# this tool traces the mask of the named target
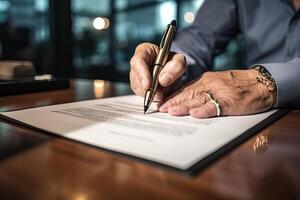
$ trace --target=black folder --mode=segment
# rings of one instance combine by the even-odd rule
[[[0,96],[4,96],[13,95],[23,94],[35,92],[39,92],[52,90],[65,89],[69,87],[69,80],[65,78],[52,78],[48,80],[39,80],[29,79],[9,80],[0,80]]]

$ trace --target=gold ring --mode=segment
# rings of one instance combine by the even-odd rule
[[[207,92],[204,92],[205,96],[206,94],[210,100],[208,101],[214,104],[212,105],[216,106],[215,107],[217,111],[217,116],[218,118],[221,114],[221,107],[219,103],[214,97],[211,93]]]

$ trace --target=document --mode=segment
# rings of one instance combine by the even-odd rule
[[[211,118],[207,119],[194,119],[189,116],[179,117],[170,116],[169,114],[158,112],[154,104],[149,110],[147,115],[143,113],[143,98],[134,95],[126,96],[93,100],[64,104],[0,113],[2,115],[19,122],[74,140],[95,146],[152,161],[179,169],[186,170],[202,159],[206,157],[271,115],[277,111],[272,111],[254,115]]]

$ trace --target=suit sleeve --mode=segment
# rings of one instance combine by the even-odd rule
[[[277,91],[277,100],[276,107],[300,107],[300,58],[294,58],[294,59],[285,63],[280,63],[262,64],[270,73],[274,79],[276,83]]]
[[[190,26],[178,32],[170,50],[172,51],[182,53],[186,58],[188,65],[188,80],[191,80],[197,77],[205,71],[211,69],[213,62],[213,57],[223,51],[229,41],[239,33],[237,14],[237,10],[235,0],[206,0],[197,13],[194,23]]]

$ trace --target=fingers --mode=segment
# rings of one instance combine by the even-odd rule
[[[138,80],[137,75],[132,72],[130,72],[130,82],[131,88],[135,94],[139,95],[140,96],[144,96],[145,92],[144,88],[142,87],[141,86],[140,80]]]
[[[218,111],[215,104],[211,102],[211,97],[204,92],[200,94],[195,93],[195,91],[191,88],[186,88],[188,89],[184,89],[181,93],[174,97],[170,99],[165,103],[161,106],[159,107],[159,111],[162,112],[167,112],[171,115],[176,116],[180,116],[189,115],[195,118],[205,118],[214,117],[218,115],[217,111]]]
[[[168,108],[171,107],[177,106],[183,104],[186,106],[190,107],[199,106],[205,103],[205,96],[203,96],[204,88],[202,85],[192,85],[194,86],[189,86],[185,88],[177,94],[170,98],[166,102],[161,105],[160,104],[159,111],[162,112],[168,112]]]
[[[193,117],[196,118],[200,118],[200,119],[213,117],[217,116],[217,109],[215,105],[211,102],[206,102],[204,105],[190,110],[189,114]]]
[[[166,64],[165,66],[162,70],[159,77],[159,84],[164,87],[166,87],[170,85],[185,73],[186,69],[186,61],[184,55],[180,54],[176,54],[174,53],[169,56],[169,60]]]
[[[141,87],[136,87],[136,84],[131,84],[131,88],[135,94],[136,94],[140,96],[144,96],[146,91],[147,90],[145,90]],[[164,97],[164,93],[162,89],[163,88],[158,88],[156,92],[153,100],[157,102],[158,102],[162,101]],[[133,83],[140,82],[136,80],[137,78],[135,74],[131,75],[130,76],[130,82]]]
[[[192,99],[193,93],[193,91],[187,92],[187,90],[185,89],[176,94],[174,94],[165,102],[161,105],[160,104],[159,111],[162,112],[168,112],[168,109],[171,107],[177,106],[189,99]]]
[[[209,100],[208,96],[203,93],[201,94],[196,96],[191,99],[184,101],[179,104],[171,106],[161,107],[159,109],[160,112],[168,112],[169,114],[177,116],[188,115],[191,109],[202,106],[203,105]],[[171,100],[169,105],[172,104],[173,100]]]
[[[130,83],[131,87],[135,94],[140,96],[144,96],[145,92],[150,86],[152,77],[150,72],[149,67],[154,61],[158,52],[158,48],[156,45],[149,43],[144,43],[139,45],[136,49],[134,54],[130,62],[131,67],[130,70]],[[163,90],[164,92],[165,88],[171,85],[171,83],[173,87],[175,81],[185,73],[186,67],[186,63],[184,55],[172,53],[169,57],[169,60],[165,66],[162,70],[160,74],[159,80],[159,84],[164,88],[159,89],[154,99],[156,101],[161,101],[164,96]]]
[[[156,56],[158,51],[158,47],[156,45],[149,43],[144,43],[139,45],[136,49],[134,54],[130,62],[130,82],[132,90],[138,95],[143,96],[145,92],[150,86],[151,81],[151,77],[149,69],[149,65],[151,65]]]
[[[172,115],[177,116],[189,115],[192,117],[201,119],[206,118],[214,117],[217,116],[217,109],[213,103],[209,101],[204,104],[200,106],[195,108],[191,108],[185,105],[181,105],[172,107],[169,108],[168,113]]]
[[[175,116],[184,116],[189,114],[189,112],[190,108],[188,106],[184,105],[177,105],[179,106],[174,106],[169,108],[168,111],[169,114]]]

